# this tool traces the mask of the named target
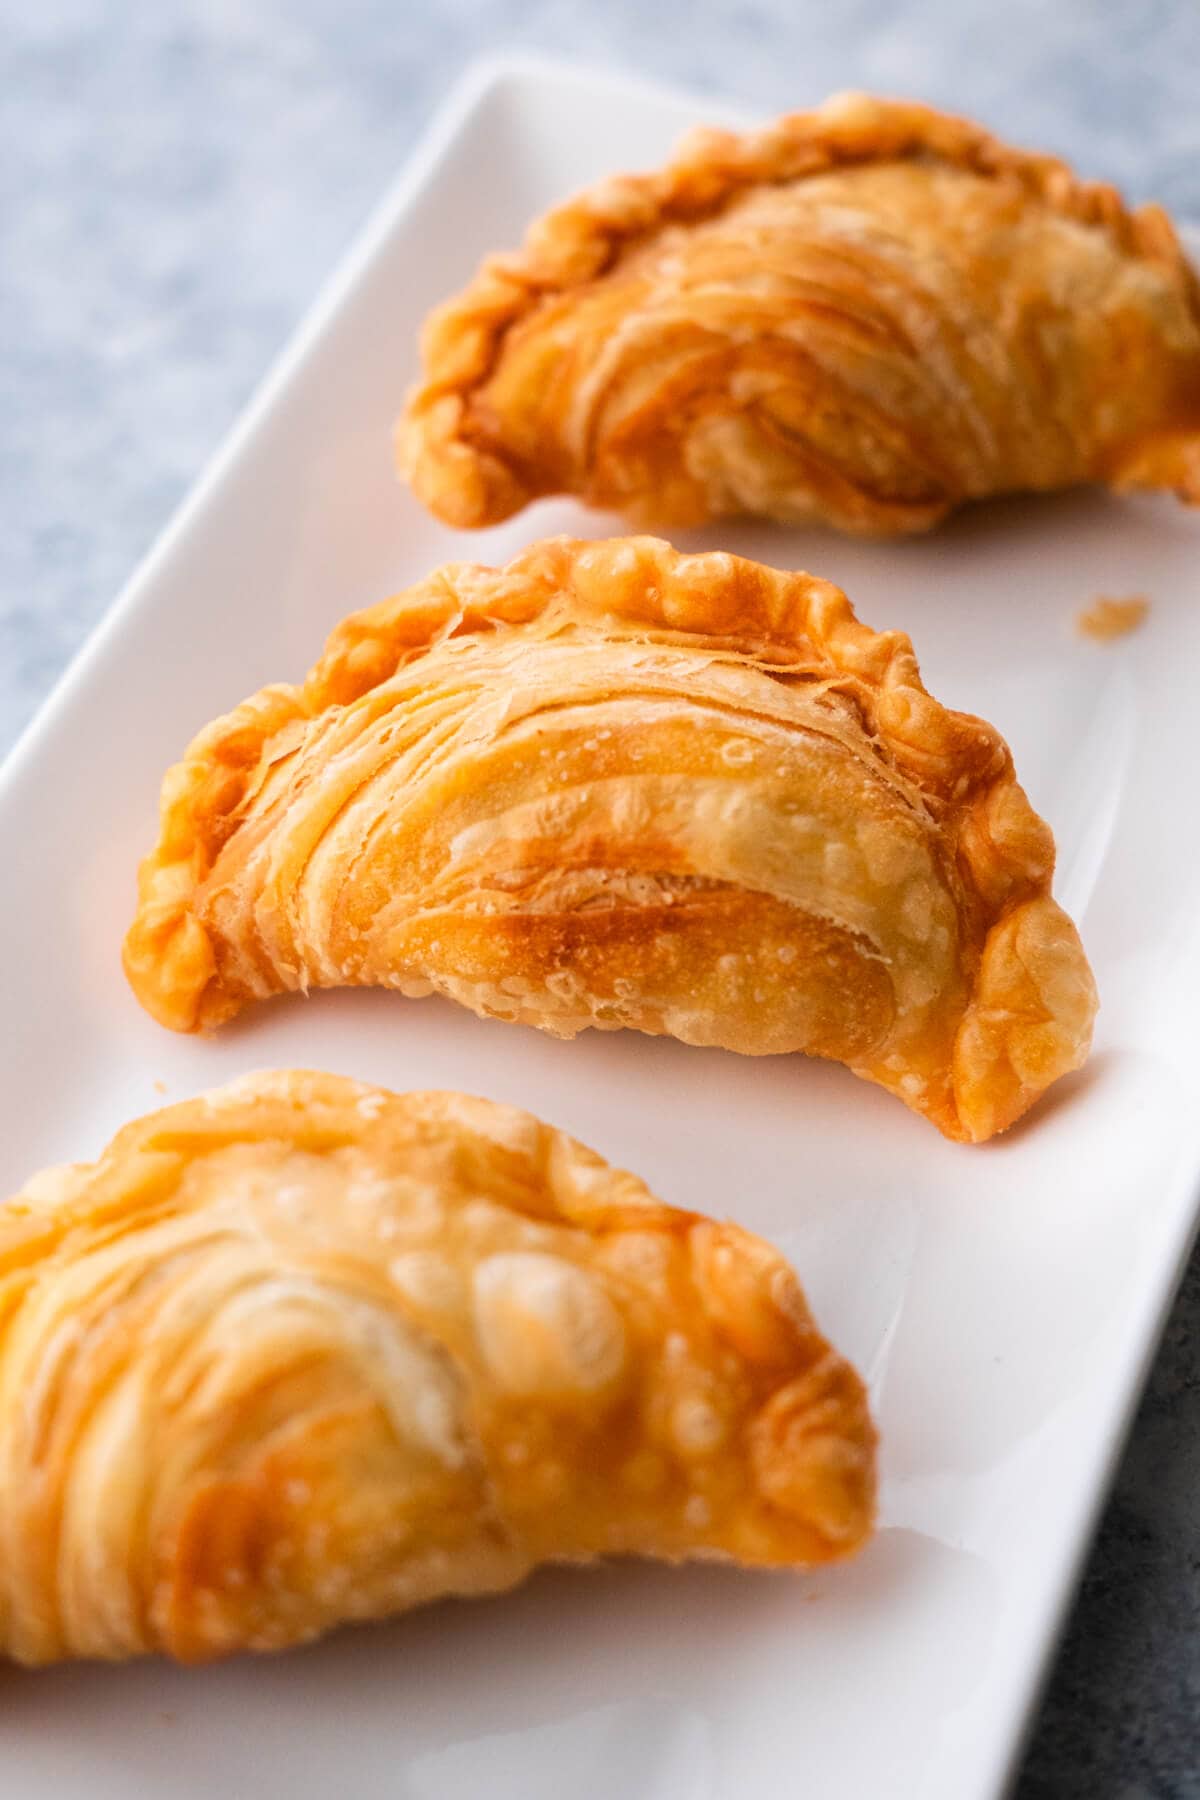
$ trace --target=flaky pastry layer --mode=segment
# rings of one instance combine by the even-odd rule
[[[872,1529],[875,1438],[861,1381],[816,1330],[792,1271],[774,1249],[745,1231],[660,1204],[641,1183],[523,1111],[454,1093],[395,1094],[330,1075],[288,1071],[257,1075],[129,1124],[95,1163],[47,1171],[0,1210],[0,1653],[30,1663],[163,1652],[185,1661],[294,1645],[342,1622],[386,1616],[439,1596],[505,1590],[540,1562],[625,1554],[804,1566],[850,1555]]]
[[[164,780],[159,844],[141,866],[138,911],[125,943],[125,968],[138,998],[161,1022],[181,1031],[217,1025],[255,998],[314,987],[367,984],[448,995],[479,1012],[571,1036],[586,1026],[636,1029],[753,1054],[801,1050],[839,1060],[895,1093],[951,1137],[979,1141],[1013,1122],[1051,1082],[1085,1058],[1097,999],[1074,927],[1050,897],[1054,842],[1015,779],[1009,749],[990,725],[944,708],[925,691],[907,636],[870,631],[831,584],[719,553],[683,557],[658,539],[556,540],[533,546],[502,571],[457,564],[341,625],[303,685],[269,687],[203,732]]]
[[[1128,209],[1111,186],[1078,180],[1060,160],[1014,149],[967,121],[915,104],[847,94],[755,132],[693,132],[662,172],[612,178],[533,224],[521,252],[489,257],[467,289],[432,315],[423,336],[424,371],[398,430],[398,461],[420,499],[450,525],[478,528],[509,516],[537,496],[568,491],[648,526],[691,524],[737,513],[826,522],[862,534],[924,530],[968,498],[1089,482],[1175,490],[1192,504],[1200,500],[1200,303],[1196,279],[1161,208]]]

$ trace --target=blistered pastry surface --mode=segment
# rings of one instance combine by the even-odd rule
[[[570,492],[652,527],[746,513],[795,522],[819,517],[847,530],[878,534],[926,529],[959,502],[984,495],[1093,481],[1171,489],[1200,499],[1200,311],[1196,280],[1163,211],[1127,208],[1112,187],[1080,180],[1057,159],[1015,150],[971,123],[918,105],[849,94],[753,133],[695,132],[660,173],[617,177],[557,208],[531,227],[523,251],[488,258],[471,285],[432,316],[423,339],[424,373],[398,430],[399,461],[421,500],[460,528],[495,523],[542,493]]]
[[[395,1613],[432,1597],[507,1588],[539,1561],[627,1552],[676,1558],[715,1553],[750,1563],[817,1563],[850,1553],[871,1529],[875,1443],[861,1382],[817,1332],[792,1272],[776,1251],[746,1232],[659,1204],[640,1182],[524,1112],[454,1093],[395,1095],[334,1076],[287,1071],[253,1076],[125,1127],[96,1164],[46,1172],[0,1210],[0,1652],[31,1662],[163,1651],[185,1660],[298,1643],[340,1622]]]
[[[138,913],[125,945],[126,970],[142,1004],[175,1029],[207,1027],[273,992],[352,984],[444,993],[479,1012],[571,1036],[586,1026],[636,1029],[753,1054],[801,1050],[841,1060],[895,1092],[953,1137],[980,1138],[1004,1127],[1087,1051],[1096,994],[1074,928],[1050,898],[1054,842],[1017,783],[1006,744],[987,723],[943,708],[924,689],[907,637],[868,630],[833,585],[717,553],[684,557],[657,539],[536,544],[502,571],[454,564],[408,592],[344,622],[303,686],[268,688],[204,732],[164,781],[160,843],[142,867]],[[1010,1038],[1034,1022],[1044,1054],[1012,1060]],[[1019,909],[1021,955],[999,956],[997,931],[1010,942]]]

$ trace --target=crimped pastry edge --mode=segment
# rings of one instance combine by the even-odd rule
[[[652,536],[589,541],[562,537],[533,544],[500,570],[469,563],[446,565],[406,591],[342,620],[302,684],[269,686],[202,730],[163,780],[159,842],[140,867],[138,909],[123,946],[124,970],[140,1002],[163,1024],[184,1032],[215,1025],[239,1010],[242,1001],[220,991],[214,944],[191,908],[196,889],[208,874],[277,738],[331,707],[351,705],[452,634],[484,627],[530,623],[558,606],[567,618],[642,625],[660,635],[720,637],[753,645],[765,664],[787,673],[787,649],[811,650],[871,702],[870,722],[903,774],[929,802],[958,807],[957,864],[981,902],[995,913],[966,1017],[987,1015],[994,1058],[1004,1059],[1004,981],[988,948],[1007,933],[1014,909],[1024,909],[1027,932],[1073,943],[1081,988],[1091,995],[1086,1033],[1059,1047],[1057,1073],[1080,1065],[1088,1048],[1095,989],[1075,928],[1048,895],[1054,860],[1053,838],[1017,781],[1008,745],[985,721],[948,709],[927,692],[907,633],[874,630],[859,620],[848,597],[836,585],[805,573],[779,570],[724,552],[683,553]],[[999,1125],[963,1120],[951,1135],[971,1139],[1005,1128],[1043,1089],[1035,1086]],[[981,1078],[977,1057],[970,1079],[977,1088]]]
[[[573,1163],[604,1171],[605,1179],[600,1192],[582,1183],[569,1211],[552,1188],[559,1221],[597,1230],[610,1215],[665,1213],[681,1220],[698,1221],[708,1216],[660,1200],[640,1176],[611,1162],[570,1133],[525,1108],[460,1090],[443,1088],[393,1090],[380,1084],[311,1067],[271,1067],[252,1069],[224,1083],[162,1105],[125,1122],[111,1136],[94,1159],[40,1169],[8,1197],[0,1197],[0,1276],[15,1273],[36,1257],[50,1254],[95,1207],[89,1186],[124,1156],[153,1154],[173,1144],[172,1131],[184,1122],[194,1128],[197,1109],[203,1109],[216,1146],[224,1135],[233,1140],[262,1125],[262,1108],[274,1108],[280,1127],[325,1144],[336,1125],[352,1123],[357,1133],[400,1116],[444,1120],[486,1138],[489,1126],[509,1130],[510,1138],[526,1132],[531,1162],[549,1167],[557,1151]],[[153,1184],[146,1189],[145,1205],[151,1210],[159,1203]]]
[[[1200,284],[1165,209],[1153,203],[1130,209],[1112,184],[1082,179],[1059,157],[1012,147],[976,123],[923,104],[847,91],[811,111],[786,115],[768,126],[744,133],[702,127],[686,135],[668,165],[656,172],[612,177],[552,209],[532,224],[519,251],[489,255],[464,290],[431,313],[422,335],[423,377],[410,393],[396,431],[397,464],[421,501],[446,522],[463,529],[483,527],[509,517],[546,490],[530,484],[495,447],[480,448],[462,430],[467,398],[491,377],[507,335],[547,294],[566,292],[605,273],[628,245],[665,224],[712,218],[751,185],[781,184],[847,166],[931,157],[982,176],[1017,180],[1032,199],[1081,224],[1107,229],[1123,253],[1166,267],[1184,284],[1200,319]],[[1189,500],[1200,496],[1200,479],[1190,463],[1157,475]],[[1154,486],[1144,471],[1116,477],[1123,486]]]

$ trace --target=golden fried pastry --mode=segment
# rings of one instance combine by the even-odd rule
[[[859,625],[844,595],[828,583],[717,553],[684,557],[654,538],[585,543],[561,539],[534,546],[501,571],[460,564],[341,624],[303,685],[269,687],[203,732],[164,781],[159,845],[141,866],[139,911],[125,942],[125,969],[140,1000],[162,1023],[184,1031],[214,1025],[273,992],[350,984],[444,993],[476,1011],[571,1036],[586,1026],[628,1027],[753,1054],[801,1050],[846,1062],[960,1139],[982,1140],[1009,1124],[1088,1050],[1096,991],[1074,927],[1050,897],[1054,842],[1015,780],[1008,746],[988,724],[944,709],[923,688],[908,637]]]
[[[1078,181],[1060,161],[1011,149],[972,124],[920,106],[849,95],[748,134],[695,132],[661,173],[611,179],[535,223],[521,252],[488,258],[469,287],[432,316],[423,335],[424,374],[399,429],[399,460],[421,501],[454,527],[488,526],[543,494],[570,493],[647,525],[688,524],[744,513],[877,534],[924,530],[968,498],[1085,483],[1169,489],[1200,503],[1200,291],[1166,215],[1156,206],[1128,210],[1111,187]]]
[[[341,1622],[386,1616],[438,1596],[505,1590],[540,1563],[631,1552],[674,1560],[700,1554],[765,1565],[821,1563],[851,1554],[872,1529],[875,1438],[861,1381],[817,1332],[791,1270],[773,1248],[742,1230],[659,1204],[641,1183],[523,1111],[456,1094],[392,1094],[335,1076],[293,1071],[259,1075],[126,1126],[95,1164],[48,1171],[0,1210],[0,1652],[28,1663],[162,1651],[186,1661],[297,1644]]]

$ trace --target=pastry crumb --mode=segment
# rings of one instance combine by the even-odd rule
[[[157,1078],[153,1080],[152,1086],[155,1092],[161,1095],[168,1093],[167,1084],[162,1080]]]
[[[1149,610],[1149,601],[1145,596],[1136,595],[1122,598],[1099,595],[1091,606],[1081,611],[1077,617],[1077,626],[1081,634],[1096,641],[1107,642],[1126,635],[1139,628],[1144,622]]]

